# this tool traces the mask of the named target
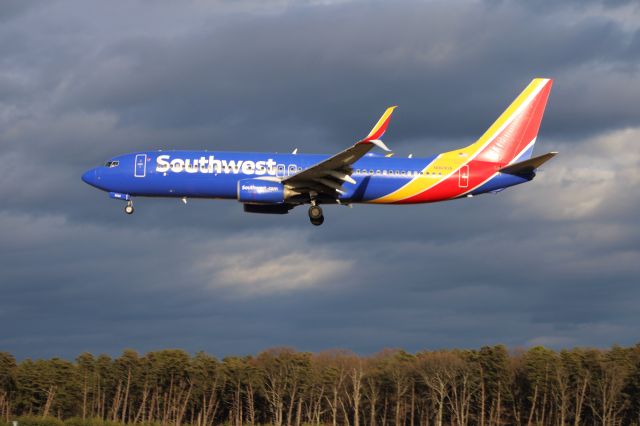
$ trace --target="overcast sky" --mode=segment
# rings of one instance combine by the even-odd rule
[[[218,356],[252,353],[278,345],[313,351],[340,347],[367,354],[392,346],[410,350],[505,344],[513,348],[541,344],[553,347],[629,345],[640,341],[640,315],[640,7],[632,1],[437,1],[108,1],[11,1],[0,2],[0,348],[21,357],[73,357],[83,351],[118,355],[124,348],[204,350]],[[123,204],[80,181],[82,172],[118,154],[149,149],[261,150],[336,153],[367,133],[387,105],[399,105],[384,141],[400,156],[433,154],[473,143],[534,76],[555,79],[535,152],[561,151],[532,182],[497,194],[433,205],[326,207],[323,227],[310,226],[305,208],[294,209],[288,216],[249,215],[234,201],[137,200],[135,215],[123,215]]]

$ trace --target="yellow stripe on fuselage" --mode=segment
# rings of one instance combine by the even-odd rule
[[[547,79],[534,79],[478,140],[474,143],[464,148],[441,154],[422,170],[422,174],[414,178],[402,187],[387,195],[369,202],[374,203],[391,203],[403,200],[430,189],[448,177],[475,157],[486,145],[492,141],[501,129],[521,106],[530,99],[532,94],[546,83]],[[424,175],[432,176],[436,174],[440,179],[428,178]]]

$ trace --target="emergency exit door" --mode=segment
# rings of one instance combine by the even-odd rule
[[[467,165],[463,165],[459,170],[459,187],[462,188],[467,188],[469,183],[469,166]]]

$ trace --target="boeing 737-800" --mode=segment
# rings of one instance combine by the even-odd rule
[[[391,204],[430,203],[500,191],[511,186],[527,182],[534,178],[538,167],[554,156],[557,152],[531,157],[552,84],[552,80],[539,78],[532,81],[504,112],[476,142],[466,147],[423,158],[404,158],[368,153],[374,147],[390,151],[381,140],[395,107],[388,108],[367,136],[336,155],[288,154],[248,152],[198,151],[164,151],[138,152],[114,157],[101,166],[87,171],[82,177],[83,181],[108,193],[111,198],[126,201],[125,213],[133,214],[132,197],[177,197],[185,202],[189,198],[234,199],[243,204],[245,212],[283,214],[300,205],[310,204],[308,213],[312,224],[321,225],[324,220],[321,204],[336,204],[349,205],[353,203]]]

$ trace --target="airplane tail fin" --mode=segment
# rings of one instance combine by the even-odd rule
[[[475,160],[499,163],[505,165],[529,159],[532,154],[552,84],[552,79],[535,78],[500,116],[480,138],[476,143],[468,147],[469,151],[477,153]]]

